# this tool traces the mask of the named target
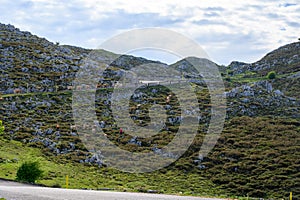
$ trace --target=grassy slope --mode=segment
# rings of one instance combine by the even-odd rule
[[[37,148],[29,147],[19,142],[5,139],[0,136],[0,156],[1,160],[0,167],[0,177],[13,180],[15,178],[17,169],[24,161],[39,161],[44,172],[43,178],[37,182],[37,183],[49,186],[56,186],[65,187],[65,176],[69,175],[70,183],[69,188],[78,188],[101,189],[107,188],[122,191],[135,191],[146,192],[149,190],[155,190],[161,193],[209,196],[217,195],[220,196],[223,192],[210,181],[207,179],[192,173],[185,173],[175,170],[161,170],[157,172],[142,174],[137,174],[125,173],[109,168],[101,168],[90,166],[86,166],[82,164],[71,162],[64,159],[60,160],[56,157],[47,157]]]
[[[43,144],[30,142],[25,145],[17,141],[5,139],[12,137],[16,140],[22,141],[26,140],[27,142],[31,139],[35,137],[31,134],[34,130],[29,127],[22,125],[19,130],[12,135],[6,134],[1,137],[1,152],[0,157],[3,161],[0,165],[1,170],[0,177],[11,179],[15,178],[17,168],[25,161],[30,160],[39,160],[45,173],[44,178],[38,182],[50,186],[64,186],[64,180],[66,174],[70,175],[70,188],[90,188],[94,189],[101,188],[110,188],[121,191],[138,191],[145,192],[149,190],[155,190],[162,193],[176,194],[195,195],[203,196],[226,195],[226,192],[219,188],[208,179],[197,173],[197,171],[187,171],[184,166],[187,161],[184,159],[173,167],[169,169],[163,169],[154,173],[138,174],[125,173],[109,168],[100,168],[88,165],[78,163],[78,157],[75,152],[64,155],[54,156],[52,152],[44,148]],[[57,116],[63,116],[71,112],[71,92],[65,92],[16,95],[4,95],[4,101],[12,98],[19,105],[31,98],[48,99],[57,101],[57,103],[52,105],[48,115],[40,112],[46,108],[42,106],[35,108],[35,113],[40,113],[36,116],[29,110],[20,109],[11,116],[6,116],[4,122],[12,118],[17,119],[5,124],[7,132],[14,129],[24,118],[29,117],[33,118],[33,123],[39,122],[41,118],[47,123],[40,128],[45,129],[50,127],[54,128],[57,122],[60,124],[60,131],[63,136],[59,142],[61,146],[67,145],[69,141],[74,141],[74,137],[70,137],[69,133],[72,122],[70,116],[66,119]],[[126,144],[130,137],[125,137],[121,142],[121,146],[130,150],[139,148]],[[117,140],[114,134],[110,134],[113,140]],[[156,140],[163,142],[163,140],[156,136]],[[77,142],[76,145],[79,149],[81,145]],[[100,103],[99,109],[104,105]],[[59,115],[59,112],[64,113]]]
[[[64,187],[65,175],[70,175],[70,188],[111,188],[121,191],[139,191],[156,190],[163,193],[177,194],[181,193],[191,195],[209,196],[222,195],[256,196],[282,197],[287,196],[289,191],[294,191],[296,198],[299,193],[299,164],[298,160],[299,156],[299,121],[289,118],[267,117],[237,117],[227,120],[222,134],[214,150],[201,164],[206,168],[199,171],[194,163],[196,157],[203,138],[200,133],[196,138],[193,144],[182,158],[167,168],[152,173],[140,174],[123,173],[109,168],[100,168],[88,165],[79,164],[78,159],[74,153],[56,156],[44,149],[42,144],[31,144],[25,145],[16,141],[1,139],[1,145],[0,158],[2,159],[0,177],[14,179],[17,168],[21,163],[27,160],[40,160],[45,171],[45,177],[38,182],[50,186],[60,185]],[[53,98],[57,96],[52,93],[28,94],[27,97],[19,96],[19,101],[24,101],[28,98],[36,96],[47,98]],[[127,142],[131,137],[126,138],[119,144],[124,148],[130,150],[140,150],[137,146],[128,145]],[[16,133],[16,139],[21,140],[30,138],[31,129],[26,129],[27,135],[21,132]],[[59,121],[61,128],[69,131],[70,120]],[[59,92],[63,97],[56,100],[66,99],[70,103],[70,92]],[[166,134],[163,141],[159,138],[154,138],[160,143],[171,139],[171,134]],[[202,109],[208,108],[209,101],[201,101]],[[66,142],[71,139],[66,132],[66,136],[61,140]],[[207,100],[206,93],[202,91],[198,94]],[[54,106],[53,113],[60,111],[60,107]],[[45,128],[50,127],[53,120],[50,119]],[[71,112],[69,107],[64,106],[66,113]],[[117,140],[113,133],[110,140]],[[7,125],[8,129],[12,129],[13,125]],[[14,162],[16,157],[19,162]],[[51,118],[51,114],[46,116]],[[31,146],[40,148],[33,148]]]
[[[241,194],[253,196],[264,196],[264,194],[277,197],[288,196],[290,190],[299,196],[300,190],[300,181],[299,176],[300,164],[299,159],[300,153],[300,140],[299,136],[300,128],[300,122],[294,119],[290,119],[271,117],[257,117],[253,118],[244,116],[245,117],[236,117],[228,121],[220,138],[214,150],[208,158],[203,164],[209,166],[208,174],[214,174],[213,182],[222,185],[230,191]]]

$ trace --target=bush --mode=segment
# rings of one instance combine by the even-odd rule
[[[17,176],[16,179],[17,181],[21,181],[31,183],[35,183],[35,181],[42,177],[43,171],[40,169],[39,164],[38,162],[24,162],[19,168],[17,172]]]
[[[274,71],[272,71],[268,73],[267,76],[268,79],[275,79],[276,77],[276,72]]]
[[[5,128],[4,127],[2,124],[2,121],[0,119],[0,135],[4,134],[3,133]]]

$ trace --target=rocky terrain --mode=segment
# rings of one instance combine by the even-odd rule
[[[199,158],[198,154],[210,117],[210,99],[209,94],[201,75],[185,60],[180,61],[170,66],[184,74],[196,91],[201,112],[199,120],[199,133],[189,150],[177,161],[167,169],[182,171],[196,176],[200,175],[209,179],[232,194],[243,196],[249,195],[255,197],[281,197],[294,190],[296,197],[300,194],[299,176],[300,166],[300,128],[300,75],[300,42],[286,45],[268,54],[260,60],[251,64],[233,62],[228,66],[219,66],[226,87],[227,107],[227,115],[224,130],[214,150],[205,158]],[[11,25],[0,24],[0,72],[1,76],[0,89],[0,115],[6,130],[5,138],[20,141],[28,146],[42,149],[45,155],[68,159],[74,162],[104,167],[101,158],[91,155],[81,141],[73,119],[72,108],[72,96],[73,82],[78,71],[91,51],[83,48],[55,44],[28,32],[21,31]],[[146,63],[159,63],[141,58],[124,55],[115,60],[117,55],[100,49],[99,55],[102,61],[110,66],[105,75],[99,82],[96,95],[96,109],[99,122],[95,126],[102,128],[109,138],[124,149],[132,151],[151,151],[162,153],[160,149],[171,141],[181,122],[180,111],[176,98],[166,102],[167,97],[172,92],[161,86],[142,87],[132,96],[131,109],[131,118],[142,125],[149,121],[148,104],[154,100],[165,107],[167,115],[164,129],[158,134],[149,138],[133,137],[125,134],[123,138],[118,137],[119,128],[115,123],[111,112],[109,99],[112,93],[112,87],[120,77],[127,70]],[[271,71],[276,71],[276,78],[270,80],[266,75]]]

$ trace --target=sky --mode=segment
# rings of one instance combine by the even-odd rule
[[[61,0],[0,0],[0,23],[9,24],[54,42],[94,49],[113,36],[134,29],[155,27],[168,29],[182,34],[198,43],[205,51],[211,60],[219,64],[228,65],[231,61],[254,62],[260,59],[267,53],[283,45],[297,41],[300,36],[300,4],[298,0],[283,0],[279,1],[259,0],[244,0],[240,1],[224,0],[143,0],[109,0],[75,0],[71,1]],[[133,54],[169,63],[181,59],[164,51],[148,50],[142,50]]]

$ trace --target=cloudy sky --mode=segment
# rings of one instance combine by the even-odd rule
[[[53,42],[57,42],[89,48],[96,48],[103,42],[115,35],[135,28],[157,27],[169,29],[178,32],[195,41],[202,46],[212,60],[218,63],[227,65],[233,60],[248,62],[255,62],[270,51],[288,43],[296,42],[300,36],[300,5],[298,0],[283,0],[279,1],[257,0],[244,0],[240,1],[224,0],[160,0],[143,0],[75,0],[71,1],[61,0],[0,0],[0,22],[14,25],[22,30],[29,31],[39,36],[44,37]],[[154,59],[164,57],[166,62],[173,62],[178,58],[156,52],[150,52],[144,51],[139,54]]]

